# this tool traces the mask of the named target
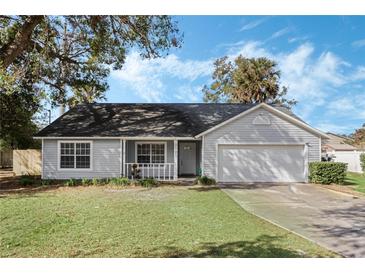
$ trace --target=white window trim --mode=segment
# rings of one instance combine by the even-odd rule
[[[135,142],[135,163],[138,163],[138,156],[137,151],[138,144],[163,144],[164,146],[164,163],[143,163],[146,164],[166,164],[167,162],[167,142],[157,142],[149,141],[151,142],[145,141],[143,142]],[[152,154],[151,149],[153,148],[151,147],[150,148],[150,152],[152,156]]]
[[[85,140],[58,140],[57,145],[58,146],[57,151],[57,170],[60,171],[92,171],[93,169],[93,141]],[[61,163],[60,159],[61,153],[61,143],[89,143],[90,145],[90,168],[75,168],[77,167],[71,168],[61,168]],[[75,164],[76,166],[76,161]]]

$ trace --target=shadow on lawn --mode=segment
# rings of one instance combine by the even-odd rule
[[[220,188],[217,186],[193,186],[195,187],[190,187],[187,189],[192,190],[199,192],[205,192],[213,190],[216,190]]]
[[[322,210],[322,219],[330,218],[342,221],[343,222],[315,223],[307,226],[321,231],[321,237],[333,239],[335,238],[340,239],[346,242],[342,249],[343,249],[342,253],[347,257],[365,257],[365,207],[363,202],[360,202],[351,206],[342,206],[340,205],[335,208],[333,208]],[[333,247],[337,247],[343,245],[343,243],[339,241],[335,241],[331,243]]]
[[[248,190],[253,189],[266,189],[274,187],[283,186],[281,187],[286,187],[290,184],[284,183],[272,183],[258,182],[256,183],[218,183],[217,185],[209,186],[199,186],[191,187],[188,189],[197,191],[202,192],[219,189],[244,189]]]
[[[20,176],[16,176],[18,177],[5,178],[4,180],[4,178],[0,180],[0,198],[6,197],[6,195],[15,194],[21,194],[32,195],[36,193],[49,191],[52,190],[57,189],[64,186],[64,184],[56,182],[52,184],[46,185],[41,185],[40,180],[36,181],[36,183],[32,185],[24,186],[20,183]]]
[[[0,188],[0,199],[3,198],[8,198],[10,197],[14,199],[20,199],[24,197],[30,197],[34,198],[38,197],[38,193],[46,192],[57,189],[61,187],[63,187],[63,185],[53,185],[49,186],[38,186],[19,188],[7,190],[1,190]],[[14,194],[18,194],[19,195],[14,195]]]
[[[221,244],[213,243],[207,243],[201,244],[193,251],[186,250],[172,246],[164,247],[164,251],[158,250],[153,250],[144,254],[138,254],[137,257],[156,257],[175,258],[179,257],[190,258],[203,258],[210,257],[223,258],[227,257],[246,258],[270,258],[285,257],[283,258],[292,257],[305,257],[306,255],[305,251],[287,249],[279,246],[278,244],[283,237],[263,235],[252,241],[238,241]]]

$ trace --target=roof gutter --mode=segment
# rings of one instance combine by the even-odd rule
[[[51,140],[64,139],[113,139],[120,140],[118,139],[133,140],[183,140],[196,140],[200,138],[192,137],[157,137],[153,136],[135,137],[126,137],[122,136],[114,137],[116,136],[110,137],[103,137],[93,136],[95,137],[89,136],[61,136],[34,136],[33,139],[39,139],[37,140],[47,139]]]

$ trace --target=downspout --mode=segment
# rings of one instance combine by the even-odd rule
[[[205,161],[204,157],[205,143],[205,137],[203,134],[202,139],[202,150],[201,154],[202,152],[201,158],[202,156],[201,163],[201,176],[204,176],[205,175],[204,170],[204,161]]]
[[[41,154],[41,159],[42,157],[41,162],[41,179],[44,179],[44,173],[43,175],[44,171],[44,138],[42,138]]]

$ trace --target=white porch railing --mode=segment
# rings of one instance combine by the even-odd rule
[[[163,181],[170,181],[174,180],[174,176],[175,164],[173,163],[125,163],[125,175],[123,176],[133,179],[155,178],[156,180]]]

